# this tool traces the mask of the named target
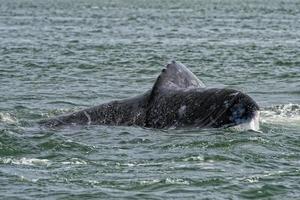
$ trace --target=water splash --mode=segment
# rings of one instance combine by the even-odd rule
[[[282,125],[287,125],[285,124],[299,126],[300,122],[300,105],[298,104],[293,104],[291,103],[287,104],[275,105],[271,107],[263,108],[261,111],[256,113],[255,116],[250,122],[241,124],[232,128],[235,130],[241,131],[246,130],[251,130],[259,132],[259,123],[277,124]]]
[[[243,123],[233,127],[233,129],[240,131],[248,130],[252,130],[258,132],[259,132],[259,128],[260,116],[260,112],[256,111],[253,118],[249,121],[245,123]]]
[[[290,103],[288,104],[277,105],[270,107],[266,108],[261,111],[261,123],[280,124],[299,125],[300,123],[300,105],[298,104],[294,104]]]

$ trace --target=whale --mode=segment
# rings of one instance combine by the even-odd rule
[[[186,66],[179,62],[175,61],[171,61],[162,70],[151,89],[140,95],[125,99],[119,100],[115,100],[92,107],[52,118],[40,120],[39,124],[49,127],[55,127],[69,125],[102,125],[125,126],[137,126],[161,129],[175,127],[220,128],[224,128],[242,125],[247,123],[251,123],[257,118],[259,111],[259,106],[250,96],[238,90],[227,88],[218,88],[208,87],[191,72]]]

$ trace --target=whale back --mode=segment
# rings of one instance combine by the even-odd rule
[[[248,96],[239,91],[230,89],[206,88],[204,84],[190,71],[183,65],[179,63],[172,62],[163,70],[157,79],[152,89],[150,97],[148,101],[145,125],[147,127],[164,128],[172,126],[176,127],[181,126],[213,127],[216,128],[237,125],[248,121],[253,118],[254,114],[259,108],[257,104]]]
[[[91,125],[96,124],[119,125],[127,125],[125,126],[136,125],[145,127],[160,128],[186,126],[209,127],[227,127],[240,124],[251,121],[257,114],[259,108],[255,101],[248,96],[236,90],[228,89],[206,88],[204,84],[190,71],[182,64],[174,61],[168,64],[158,77],[152,89],[141,95],[127,99],[113,101],[65,115],[40,121],[39,123],[49,127],[56,127],[62,125],[84,124]]]

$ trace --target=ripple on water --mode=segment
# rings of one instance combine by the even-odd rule
[[[256,198],[270,198],[274,196],[283,195],[285,195],[287,192],[287,187],[283,185],[277,184],[264,184],[264,185],[246,190],[242,191],[240,195],[238,196],[245,198],[251,199]]]
[[[15,156],[34,152],[36,149],[32,142],[28,140],[21,135],[20,135],[17,133],[10,130],[7,130],[3,129],[5,130],[0,130],[0,155],[3,156]]]

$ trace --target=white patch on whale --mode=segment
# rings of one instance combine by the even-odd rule
[[[233,127],[232,128],[239,131],[249,130],[253,130],[254,131],[259,132],[259,127],[260,113],[259,111],[255,111],[254,115],[251,120],[246,122]]]
[[[90,125],[91,123],[91,118],[89,114],[85,111],[82,113],[84,113],[88,120],[88,123],[86,124]]]
[[[186,105],[182,105],[179,109],[178,112],[180,119],[182,116],[183,118],[186,112]]]

